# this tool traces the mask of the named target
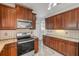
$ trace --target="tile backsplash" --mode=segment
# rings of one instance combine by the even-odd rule
[[[53,36],[54,35],[62,37],[72,38],[79,39],[79,30],[46,30],[45,33],[45,35],[52,35]]]
[[[28,33],[33,34],[33,30],[25,29],[19,29],[15,30],[0,30],[0,40],[12,38],[16,38],[16,34],[19,32],[24,32]]]
[[[15,38],[16,38],[16,30],[0,30],[0,40],[3,39]]]

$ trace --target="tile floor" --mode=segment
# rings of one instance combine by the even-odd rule
[[[35,56],[63,56],[63,55],[59,53],[48,47],[42,44],[44,43],[41,41],[39,41],[39,49],[38,53],[35,54]]]
[[[20,56],[34,56],[34,51],[35,50],[31,51]]]

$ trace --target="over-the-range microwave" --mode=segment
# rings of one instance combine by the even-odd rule
[[[26,28],[27,29],[32,28],[32,21],[30,20],[17,20],[17,28]]]

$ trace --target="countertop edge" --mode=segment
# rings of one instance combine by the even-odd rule
[[[45,36],[54,37],[59,38],[63,40],[66,40],[79,43],[79,40],[77,39],[68,38],[64,37],[60,38],[62,37],[53,36],[47,35],[43,35]]]

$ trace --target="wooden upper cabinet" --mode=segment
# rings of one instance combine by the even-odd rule
[[[24,20],[32,20],[32,10],[27,8],[24,8]]]
[[[46,29],[50,29],[50,18],[49,17],[45,19]]]
[[[64,29],[77,29],[77,14],[76,10],[73,10],[63,13],[62,18],[63,21],[64,19]]]
[[[54,29],[54,18],[53,17],[49,17],[49,29]]]
[[[16,10],[13,8],[7,6],[1,5],[0,6],[0,21],[1,21],[0,25],[0,29],[16,29]]]
[[[63,23],[62,19],[61,14],[54,16],[54,29],[63,29]]]
[[[18,19],[28,20],[32,20],[32,10],[28,8],[18,5],[16,5],[17,18]]]
[[[32,29],[36,29],[36,14],[32,13]]]
[[[7,21],[6,20],[7,24],[6,23],[7,27],[7,28],[14,29],[16,29],[16,10],[14,9],[9,8],[8,10],[8,14]]]
[[[48,20],[48,22],[46,19],[47,24],[46,22],[46,27],[47,29],[51,29],[52,26],[54,27],[52,29],[63,29],[74,30],[72,29],[76,30],[74,29],[79,29],[79,8],[74,8],[76,9],[73,9],[69,11],[63,13],[53,16],[46,18],[48,19],[52,18],[52,20]]]
[[[27,11],[28,16],[28,20],[32,20],[32,10],[28,9],[28,13]]]
[[[79,30],[79,8],[77,8],[77,24],[78,22],[77,26]]]
[[[63,27],[63,22],[61,16],[62,15],[54,15],[56,16],[48,17],[46,21],[45,19],[46,23],[46,29],[62,29]]]
[[[23,7],[16,5],[16,7],[17,19],[24,19],[24,11],[25,9]]]
[[[46,29],[53,29],[54,28],[53,25],[54,27],[53,18],[51,17],[49,17],[45,19],[45,22],[46,26],[45,24]]]
[[[47,17],[45,20],[45,28],[48,29],[49,29],[49,21]]]
[[[24,20],[28,20],[28,9],[24,8]]]

